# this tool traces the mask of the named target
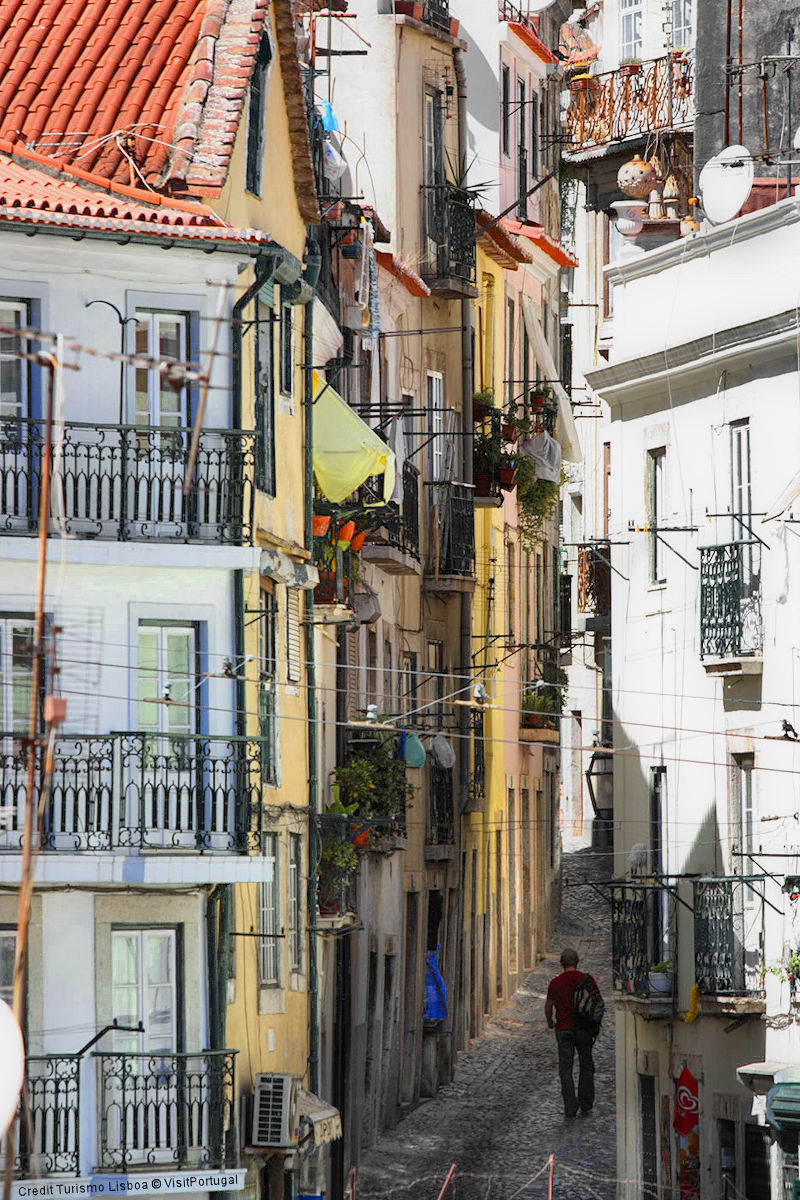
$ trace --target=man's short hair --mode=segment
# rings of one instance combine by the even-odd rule
[[[565,948],[562,952],[560,958],[560,962],[563,969],[577,966],[579,961],[579,955],[573,948]]]

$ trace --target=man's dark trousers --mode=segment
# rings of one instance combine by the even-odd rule
[[[595,1093],[594,1082],[594,1067],[592,1055],[593,1040],[591,1035],[583,1030],[574,1029],[556,1032],[558,1051],[559,1071],[565,1114],[569,1116],[575,1115],[579,1107],[584,1111],[589,1111],[593,1107]],[[576,1099],[573,1077],[574,1054],[577,1049],[579,1064],[578,1094]]]

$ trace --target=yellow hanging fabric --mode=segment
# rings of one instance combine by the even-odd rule
[[[314,371],[313,454],[313,467],[317,485],[331,503],[340,503],[353,493],[369,476],[384,473],[384,500],[388,502],[395,488],[395,455],[389,448],[346,403],[339,394]]]

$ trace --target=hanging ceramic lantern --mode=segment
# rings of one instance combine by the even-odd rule
[[[617,176],[617,183],[621,191],[630,197],[637,199],[648,197],[655,184],[656,173],[651,164],[644,161],[637,153],[632,159],[622,165]]]

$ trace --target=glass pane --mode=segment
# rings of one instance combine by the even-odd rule
[[[113,990],[113,1016],[120,1024],[135,1026],[139,1021],[138,992],[136,986],[115,986]]]
[[[11,1004],[13,984],[15,945],[15,934],[11,932],[0,933],[0,998]]]
[[[136,983],[137,975],[137,947],[138,939],[136,933],[113,933],[113,948],[112,975],[115,987],[119,985]]]
[[[136,367],[135,372],[135,424],[151,424],[149,385],[150,371],[144,367]],[[135,353],[146,356],[150,356],[150,320],[146,317],[140,317],[137,321],[135,337]]]
[[[147,978],[149,984],[169,983],[173,981],[172,933],[159,934],[152,933],[147,936],[147,947],[146,951],[147,963]]]
[[[14,623],[11,633],[11,709],[12,730],[16,732],[26,727],[30,716],[30,702],[33,661],[33,626],[30,622]]]
[[[19,351],[25,349],[25,344],[18,338],[10,334],[0,335],[0,418],[23,417],[27,415],[26,397],[24,392],[27,369],[23,360],[16,356]],[[0,305],[0,325],[20,329],[23,325],[24,309],[22,305],[5,303]]]
[[[139,729],[150,730],[159,728],[159,707],[154,701],[159,700],[158,659],[158,645],[156,630],[140,627],[138,647],[139,655],[138,687],[139,703]]]

